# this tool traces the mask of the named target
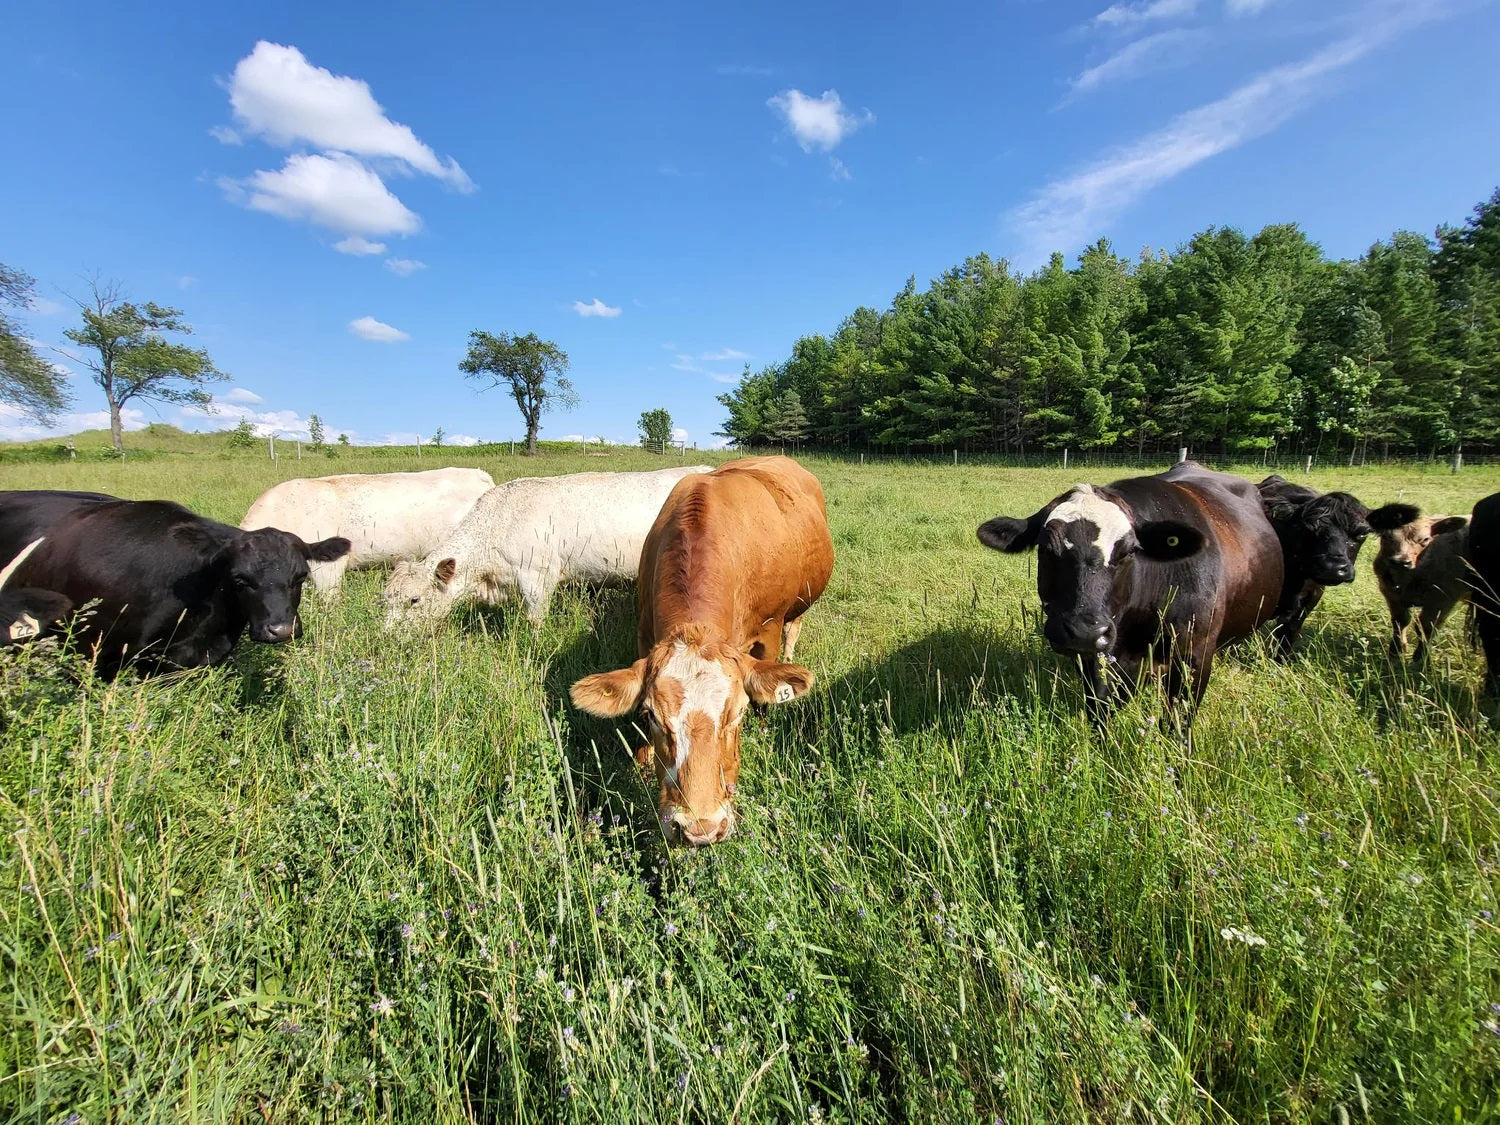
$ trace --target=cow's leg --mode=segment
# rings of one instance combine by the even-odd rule
[[[540,629],[545,621],[550,602],[559,580],[559,575],[553,572],[528,569],[518,575],[517,589],[527,616],[534,628]]]
[[[1417,640],[1413,655],[1414,663],[1422,663],[1425,659],[1430,640],[1454,606],[1450,604],[1430,604],[1422,607],[1417,622]]]
[[[786,620],[782,628],[782,658],[789,663],[794,660],[795,649],[800,635],[802,621],[800,617],[794,619]]]
[[[1392,602],[1389,607],[1393,630],[1393,635],[1390,649],[1392,656],[1400,656],[1407,651],[1407,635],[1411,620],[1411,607],[1403,602]]]
[[[1321,600],[1324,593],[1324,586],[1307,581],[1289,609],[1278,618],[1273,632],[1278,658],[1285,661],[1291,658],[1306,619]]]

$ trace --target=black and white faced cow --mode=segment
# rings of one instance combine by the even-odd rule
[[[1255,487],[1245,480],[1185,462],[1162,474],[1120,480],[1106,487],[1078,485],[1026,519],[996,517],[977,529],[981,543],[1008,554],[1037,549],[1037,586],[1044,613],[1044,635],[1054,650],[1075,660],[1083,676],[1090,712],[1096,719],[1137,686],[1143,673],[1163,674],[1169,705],[1188,688],[1195,708],[1209,683],[1214,654],[1222,644],[1244,637],[1271,615],[1282,582],[1282,562],[1276,536],[1262,511]]]
[[[1348,492],[1321,493],[1273,474],[1258,484],[1258,490],[1265,513],[1274,528],[1283,552],[1284,583],[1278,598],[1272,635],[1277,654],[1284,659],[1291,655],[1307,617],[1320,602],[1327,586],[1352,583],[1356,575],[1355,564],[1362,545],[1371,533],[1389,531],[1414,521],[1421,513],[1415,505],[1392,503],[1372,511]]]
[[[71,612],[73,605],[69,599],[52,591],[33,588],[7,588],[11,577],[21,564],[43,542],[40,538],[30,543],[0,571],[0,647],[6,647],[36,638]]]
[[[73,642],[94,653],[100,674],[114,675],[126,661],[139,661],[144,668],[187,668],[221,663],[244,631],[256,642],[281,643],[300,633],[298,611],[310,561],[333,561],[349,550],[349,540],[335,537],[310,544],[287,532],[269,528],[246,532],[199,516],[174,502],[76,499],[71,507],[53,497],[41,501],[51,516],[45,540],[18,568],[13,579],[18,586],[38,586],[61,593],[79,607],[97,599],[98,605],[74,624]],[[24,509],[36,494],[0,493],[0,529],[26,524]],[[0,556],[12,547],[0,537]]]

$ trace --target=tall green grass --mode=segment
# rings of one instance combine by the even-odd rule
[[[564,591],[539,633],[511,608],[465,610],[432,636],[394,637],[379,628],[379,574],[353,575],[340,601],[307,606],[307,637],[283,649],[243,645],[230,667],[163,680],[102,684],[35,648],[1,662],[0,803],[1,1119],[111,1121],[1480,1121],[1500,1112],[1497,741],[1478,696],[1480,660],[1453,625],[1420,675],[1387,664],[1385,615],[1369,577],[1324,599],[1291,666],[1250,644],[1222,656],[1191,746],[1158,729],[1158,700],[1142,697],[1097,734],[1082,719],[1080,690],[1036,634],[1031,566],[979,548],[973,528],[995,513],[1027,514],[1073,480],[1063,472],[811,463],[825,481],[838,558],[832,586],[808,617],[798,655],[820,678],[808,698],[747,721],[739,835],[699,854],[663,848],[648,787],[627,757],[639,734],[570,711],[565,686],[634,656],[630,591]],[[5,466],[0,484],[171,496],[232,522],[286,464]],[[1354,472],[1312,482],[1452,512],[1500,486],[1500,476]],[[644,453],[601,459],[560,455],[483,461],[494,475],[662,465]]]

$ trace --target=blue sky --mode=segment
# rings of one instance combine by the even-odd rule
[[[38,277],[38,302],[24,320],[38,342],[57,347],[91,275],[118,280],[132,298],[179,305],[230,381],[212,417],[147,406],[129,418],[223,430],[243,416],[295,438],[312,412],[359,442],[408,441],[442,427],[452,439],[506,440],[522,433],[513,405],[497,391],[479,395],[456,371],[470,329],[539,334],[567,350],[582,405],[544,420],[543,438],[583,435],[632,440],[640,411],[665,405],[690,442],[711,445],[724,413],[714,400],[744,368],[781,360],[799,335],[830,330],[859,303],[883,308],[909,275],[921,283],[979,250],[1029,268],[1106,235],[1122,253],[1178,244],[1203,226],[1298,221],[1331,255],[1353,256],[1392,231],[1459,221],[1500,182],[1500,14],[1487,0],[1009,0],[978,4],[543,5],[115,4],[13,5],[1,20],[11,77],[1,126],[0,259]],[[98,388],[77,379],[75,409],[55,432],[100,424]],[[43,433],[0,404],[0,438]]]

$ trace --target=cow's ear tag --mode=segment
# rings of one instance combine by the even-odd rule
[[[40,631],[39,623],[27,614],[21,617],[9,627],[9,634],[11,641],[19,641],[36,636]]]
[[[606,686],[602,690],[602,694],[607,697],[613,697],[616,693],[614,688]]]
[[[795,692],[793,688],[790,684],[782,683],[777,686],[774,697],[776,703],[783,703],[791,701],[795,698]]]

